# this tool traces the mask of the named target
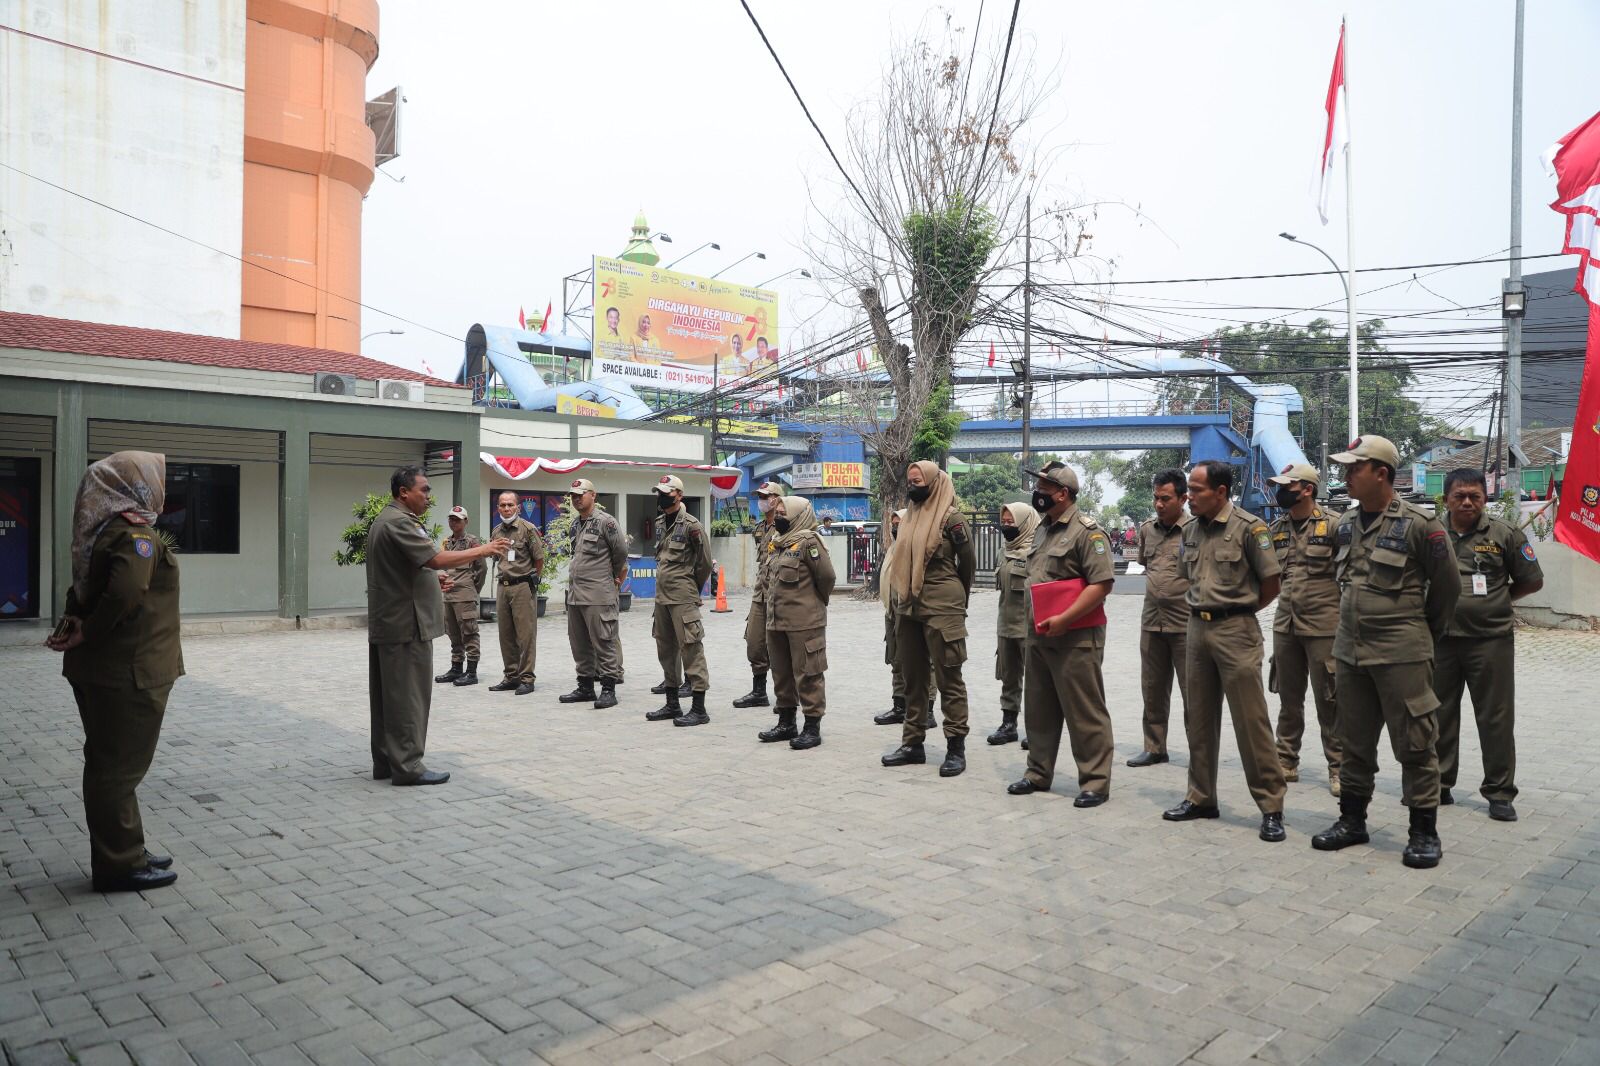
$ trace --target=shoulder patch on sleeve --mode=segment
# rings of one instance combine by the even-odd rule
[[[966,545],[968,539],[965,524],[959,518],[946,526],[946,532],[952,542],[958,546]]]
[[[1095,529],[1089,534],[1088,539],[1094,553],[1098,555],[1105,555],[1108,549],[1108,539],[1105,533],[1101,530]]]
[[[819,548],[813,544],[809,549],[809,554],[810,558],[815,559],[819,558],[820,554]]]
[[[149,558],[153,556],[154,552],[154,548],[153,541],[147,536],[139,534],[133,534],[133,539],[136,553],[143,558]]]
[[[1536,555],[1531,543],[1524,542],[1520,549],[1520,553],[1528,562],[1537,562]]]
[[[1445,558],[1449,553],[1448,538],[1443,528],[1427,532],[1427,539],[1431,545],[1431,553],[1434,558],[1439,559]]]

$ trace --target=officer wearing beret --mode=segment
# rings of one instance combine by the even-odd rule
[[[441,573],[440,579],[445,607],[445,621],[451,647],[451,665],[449,671],[434,678],[436,683],[452,683],[460,687],[478,684],[477,668],[480,657],[479,624],[479,594],[487,574],[488,563],[485,558],[474,558],[470,562]],[[446,551],[466,551],[482,544],[478,537],[466,532],[469,515],[463,506],[455,505],[448,514],[450,533],[443,546]]]
[[[623,659],[618,630],[619,591],[628,571],[627,544],[616,519],[598,506],[595,488],[590,480],[579,477],[570,484],[569,499],[577,514],[571,530],[572,551],[565,596],[568,636],[578,675],[576,689],[557,698],[563,703],[592,702],[595,710],[616,706],[615,687],[623,681]]]
[[[766,689],[770,664],[766,632],[766,585],[767,567],[771,554],[767,548],[773,531],[772,518],[783,497],[782,485],[768,480],[757,489],[756,495],[762,518],[752,528],[757,560],[757,577],[752,594],[744,633],[747,657],[752,671],[752,688],[750,692],[733,700],[732,705],[737,708],[764,707],[770,704]]]
[[[1434,642],[1448,631],[1460,591],[1460,579],[1445,529],[1435,517],[1396,496],[1392,482],[1400,455],[1390,440],[1371,434],[1358,437],[1347,450],[1330,458],[1346,466],[1346,481],[1353,506],[1341,516],[1337,529],[1336,567],[1341,588],[1340,619],[1335,641],[1337,714],[1341,761],[1340,818],[1311,841],[1317,850],[1335,850],[1369,841],[1365,817],[1373,793],[1379,736],[1387,727],[1392,752],[1401,767],[1402,787],[1410,818],[1409,838],[1401,859],[1407,867],[1430,868],[1439,864],[1443,851],[1437,830],[1439,780],[1437,696],[1432,686]]]
[[[654,487],[658,507],[656,551],[657,585],[652,631],[664,677],[665,705],[644,715],[648,721],[672,720],[675,726],[693,727],[710,722],[704,703],[710,680],[703,643],[704,629],[700,612],[702,588],[713,570],[708,540],[701,525],[683,505],[683,481],[674,475],[664,475]],[[681,680],[686,680],[693,692],[691,710],[681,710],[679,690]]]
[[[501,520],[495,531],[496,537],[507,542],[508,548],[497,565],[496,618],[504,675],[501,681],[489,687],[489,692],[513,691],[516,696],[535,692],[537,643],[537,588],[546,558],[546,549],[538,528],[518,514],[519,501],[515,492],[507,490],[497,496],[497,510]]]

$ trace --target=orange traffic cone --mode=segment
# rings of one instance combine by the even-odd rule
[[[713,608],[713,613],[730,613],[731,609],[728,604],[726,592],[725,569],[719,564],[718,569],[715,604]]]

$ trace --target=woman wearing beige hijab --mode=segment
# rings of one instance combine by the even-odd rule
[[[996,586],[999,592],[997,630],[996,677],[1001,683],[1002,724],[986,740],[992,745],[1006,744],[1018,740],[1017,723],[1021,710],[1028,626],[1027,563],[1039,522],[1039,514],[1030,503],[1009,503],[999,509],[1000,531],[1006,542],[1005,553],[996,569]]]
[[[933,684],[942,698],[946,754],[939,775],[953,777],[965,770],[965,740],[968,733],[967,693],[961,670],[966,657],[966,612],[976,568],[975,554],[964,518],[956,508],[954,487],[949,475],[931,461],[918,461],[907,467],[908,503],[895,546],[886,562],[884,578],[889,584],[888,595],[894,612],[897,662],[906,682],[906,707],[922,709],[931,701]],[[908,714],[903,725],[901,746],[881,759],[886,767],[926,763],[923,741],[927,729],[925,717]]]

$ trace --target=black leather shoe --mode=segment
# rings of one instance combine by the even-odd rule
[[[770,729],[758,732],[758,740],[764,743],[772,743],[793,740],[799,736],[799,731],[796,726],[796,709],[790,708],[777,711],[778,721],[776,725]]]
[[[372,778],[376,781],[381,781],[390,779],[392,775],[391,767],[386,766],[382,766],[375,764],[372,770]]]
[[[665,694],[674,687],[668,682],[664,680],[648,690],[654,694]]]
[[[1409,838],[1402,854],[1402,863],[1409,868],[1427,869],[1438,866],[1442,858],[1442,844],[1437,834],[1437,808],[1421,808],[1413,807],[1410,812]]]
[[[1038,784],[1028,778],[1024,777],[1008,785],[1006,791],[1011,795],[1021,796],[1041,792],[1049,791],[1049,786]]]
[[[1145,751],[1126,761],[1126,765],[1130,767],[1145,767],[1169,762],[1169,756],[1165,753],[1158,753]]]
[[[965,736],[954,736],[946,738],[947,750],[946,756],[939,770],[939,776],[946,778],[958,776],[964,772],[966,765],[964,748],[965,744]]]
[[[558,702],[565,704],[584,702],[591,702],[596,699],[596,695],[593,678],[579,677],[575,689],[570,692],[558,696]]]
[[[536,684],[530,681],[522,683],[515,688],[514,694],[520,696],[530,694],[536,691]]]
[[[1270,812],[1263,814],[1260,829],[1258,834],[1260,839],[1266,842],[1282,842],[1287,838],[1283,824],[1283,817],[1281,812]]]
[[[1368,799],[1341,795],[1339,803],[1340,816],[1336,822],[1326,830],[1313,836],[1311,845],[1315,850],[1330,851],[1340,850],[1346,847],[1369,843],[1370,837],[1366,825]]]
[[[1022,736],[1019,741],[1021,750],[1025,751],[1029,750],[1029,742],[1026,736]]]
[[[767,676],[765,671],[754,671],[752,677],[752,688],[750,692],[732,700],[732,706],[736,708],[745,708],[770,706],[770,701],[766,691]]]
[[[493,685],[488,687],[488,691],[496,692],[507,691],[513,691],[519,687],[518,681],[506,679]]]
[[[889,710],[874,716],[873,723],[879,725],[888,725],[903,724],[905,717],[903,706],[897,701],[896,706]]]
[[[1186,799],[1178,805],[1163,812],[1162,816],[1164,820],[1176,822],[1204,819],[1215,819],[1220,817],[1219,807],[1198,805]]]
[[[616,706],[618,701],[615,692],[615,685],[611,683],[602,683],[600,691],[593,703],[593,709],[605,709]]]
[[[434,682],[440,684],[453,683],[464,674],[460,663],[452,663],[449,669],[446,673],[434,676]]]
[[[676,719],[682,713],[681,708],[676,702],[670,702],[664,706],[645,713],[646,720],[652,722]]]
[[[479,682],[475,669],[466,672],[459,678],[452,683],[456,687],[463,687],[477,685]]]
[[[710,720],[706,710],[691,710],[683,713],[673,719],[674,726],[681,727],[690,727],[708,724]]]
[[[92,881],[93,890],[101,893],[124,892],[138,892],[165,887],[174,883],[178,876],[176,872],[165,869],[153,869],[146,868],[129,871],[115,876],[95,876]]]
[[[685,680],[679,689],[678,693],[681,698],[693,697],[694,693],[692,682]]]
[[[926,763],[925,749],[922,744],[903,744],[895,750],[881,757],[882,766],[889,767]]]
[[[803,730],[799,736],[790,741],[790,747],[794,750],[805,750],[819,746],[822,742],[819,717],[806,717]]]
[[[169,856],[152,854],[147,848],[143,854],[144,859],[147,865],[151,868],[159,870],[166,870],[172,866],[174,860]]]
[[[1084,790],[1074,799],[1073,804],[1075,808],[1091,808],[1100,806],[1107,802],[1108,794]]]
[[[997,746],[1015,742],[1018,738],[1018,732],[1014,721],[1004,722],[986,738],[988,744]]]
[[[1489,817],[1494,820],[1506,822],[1514,822],[1518,820],[1518,815],[1512,802],[1508,800],[1489,800]]]
[[[449,781],[451,776],[449,772],[425,771],[415,777],[407,779],[393,778],[392,783],[396,787],[413,786],[436,785],[444,784]]]
[[[1455,805],[1455,801],[1450,788],[1443,787],[1440,789],[1439,804],[1441,806]]]

